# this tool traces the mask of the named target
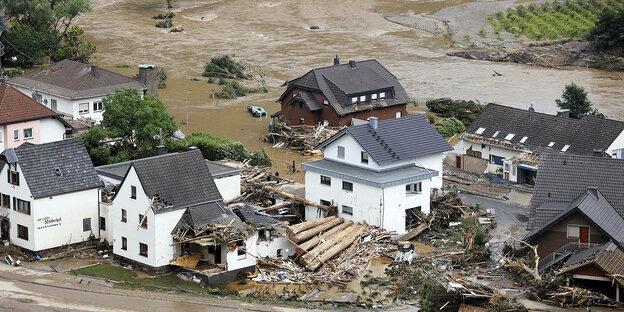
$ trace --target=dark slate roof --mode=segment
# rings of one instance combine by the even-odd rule
[[[340,116],[355,112],[366,108],[368,104],[360,104],[356,107],[347,102],[348,95],[354,95],[388,89],[393,89],[394,98],[372,103],[370,106],[378,105],[381,107],[405,104],[410,102],[410,98],[396,77],[376,60],[367,60],[365,61],[355,62],[355,70],[348,63],[313,69],[300,77],[288,82],[288,88],[277,101],[281,101],[286,94],[293,88],[297,88],[317,92],[321,92],[327,99],[329,103]]]
[[[97,174],[81,139],[76,139],[52,142],[43,144],[34,144],[26,143],[14,149],[7,149],[2,154],[4,159],[4,155],[12,150],[16,155],[18,163],[22,170],[24,177],[34,199],[102,187],[102,183]],[[61,174],[56,173],[57,167]]]
[[[322,109],[322,105],[318,102],[311,92],[306,91],[302,91],[302,92],[295,94],[289,103],[290,104],[293,102],[297,101],[302,102],[308,107],[310,111],[317,111]]]
[[[511,133],[516,135],[509,142],[513,144],[522,145],[538,152],[549,150],[553,153],[560,152],[565,145],[570,145],[565,153],[581,155],[592,155],[594,150],[605,151],[624,129],[624,122],[591,116],[584,116],[580,119],[559,117],[554,115],[536,112],[495,104],[488,104],[475,121],[466,129],[466,133],[487,138],[492,138],[496,131],[500,131],[496,138],[502,140]],[[481,135],[475,133],[480,128],[486,128]],[[528,137],[524,143],[519,142],[524,136]],[[549,142],[555,142],[554,146],[548,148]]]
[[[215,201],[213,202],[205,203],[189,207],[185,212],[175,228],[191,229],[195,229],[195,230],[203,228],[209,225],[229,225],[234,228],[240,228],[245,225],[231,212],[227,209],[225,209],[223,201]]]
[[[624,179],[617,177],[624,177],[624,159],[603,158],[587,156],[579,156],[559,154],[542,154],[540,158],[539,169],[537,173],[536,182],[531,202],[530,217],[528,227],[532,230],[534,222],[539,227],[541,216],[537,212],[539,207],[548,202],[566,202],[570,203],[586,192],[588,187],[593,187],[597,188],[619,215],[624,217]]]
[[[373,129],[369,124],[347,127],[335,135],[318,145],[317,148],[324,148],[343,135],[350,134],[379,165],[386,165],[398,161],[406,160],[428,155],[452,150],[452,148],[448,143],[429,123],[422,115],[412,115],[404,117],[379,121],[377,129]]]
[[[100,175],[105,176],[116,179],[121,181],[124,177],[130,166],[133,161],[128,161],[112,164],[99,166],[95,168],[96,172]],[[241,169],[222,164],[218,162],[214,161],[206,160],[205,162],[213,178],[217,179],[230,176],[239,174],[241,171]],[[152,156],[155,157],[162,157],[160,156]]]
[[[568,268],[572,266],[586,262],[593,259],[604,250],[607,245],[612,243],[606,243],[604,244],[597,245],[589,248],[583,249],[577,252],[570,256],[567,261],[564,268]]]
[[[137,174],[145,193],[149,197],[156,197],[166,204],[169,210],[189,207],[195,205],[223,200],[206,165],[200,150],[195,150],[188,152],[164,155],[157,157],[146,158],[133,161],[132,164]]]
[[[624,251],[620,248],[611,242],[605,244],[579,251],[571,256],[564,267],[562,267],[558,274],[567,274],[589,265],[596,265],[608,275],[616,275],[615,279],[620,285],[624,285],[624,264]]]
[[[115,89],[131,88],[132,89],[147,90],[146,86],[138,80],[121,75],[98,67],[69,60],[64,60],[25,74],[8,80],[10,84],[43,92],[53,94],[66,99],[79,99],[102,96],[115,93]]]
[[[273,225],[281,223],[278,220],[269,215],[261,213],[257,211],[257,207],[251,205],[247,203],[233,207],[233,210],[237,209],[240,213],[239,217],[244,219],[240,221],[246,222],[260,228]]]
[[[621,246],[624,246],[624,219],[611,205],[598,189],[588,189],[575,200],[570,203],[567,209],[560,212],[554,217],[542,225],[535,224],[534,228],[528,236],[529,239],[536,237],[571,214],[575,213],[579,213],[594,224],[613,241]],[[538,214],[542,211],[538,210]]]

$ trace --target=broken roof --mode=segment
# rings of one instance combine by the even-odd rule
[[[274,225],[281,223],[281,222],[266,213],[258,212],[258,208],[247,203],[233,207],[232,208],[233,212],[243,221],[253,225],[258,228]],[[239,215],[237,211],[241,213]]]
[[[467,134],[487,138],[494,138],[498,140],[516,145],[524,146],[539,152],[547,151],[567,153],[581,155],[592,155],[594,151],[606,151],[613,142],[624,130],[624,122],[585,115],[579,119],[562,117],[495,104],[488,104],[476,120],[472,122],[465,132]]]
[[[94,66],[66,59],[48,66],[8,80],[10,84],[34,90],[51,94],[71,100],[103,96],[114,93],[116,89],[122,89],[126,88],[144,90],[148,89],[143,83],[137,80]]]
[[[388,98],[375,104],[381,106],[389,106],[405,104],[410,102],[410,98],[396,77],[376,60],[367,60],[365,61],[354,62],[356,68],[353,68],[347,63],[313,69],[300,77],[288,82],[288,88],[280,97],[277,101],[281,101],[286,94],[293,88],[300,88],[300,89],[322,93],[327,99],[329,103],[340,116],[358,111],[366,107],[375,105],[362,104],[355,107],[346,101],[348,96],[392,89],[394,97],[390,99]]]
[[[34,120],[48,118],[55,118],[60,120],[68,128],[72,128],[59,114],[43,105],[12,87],[4,83],[0,83],[0,125]]]
[[[77,138],[68,140],[39,144],[24,143],[16,149],[10,148],[2,153],[3,159],[7,160],[7,155],[13,152],[32,195],[35,199],[44,197],[102,187],[102,183],[96,173],[86,149],[81,139]]]
[[[543,154],[540,159],[530,210],[529,229],[540,226],[544,219],[542,215],[543,211],[552,210],[539,207],[546,203],[557,202],[563,202],[570,203],[587,191],[588,187],[596,188],[619,215],[624,217],[624,179],[615,178],[624,176],[624,160],[620,159],[597,157],[556,154]]]
[[[448,143],[429,123],[422,115],[411,115],[404,117],[378,121],[377,129],[373,129],[368,123],[362,125],[347,127],[328,139],[319,144],[316,149],[324,148],[339,138],[348,133],[359,143],[375,162],[381,166],[389,164],[396,161],[408,160],[427,155],[449,151],[453,149]]]
[[[624,264],[624,251],[611,242],[605,244],[579,251],[571,256],[566,263],[566,264],[558,273],[558,275],[570,273],[590,265],[596,265],[608,275],[612,276],[619,284],[624,286]]]

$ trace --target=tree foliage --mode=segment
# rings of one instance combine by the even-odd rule
[[[266,93],[268,92],[267,88],[263,86],[256,88],[252,88],[244,86],[235,80],[225,81],[222,85],[222,90],[218,92],[214,92],[212,95],[213,98],[226,99],[234,99],[238,97],[245,96],[248,94],[259,93]],[[220,82],[222,81],[220,78]]]
[[[79,26],[73,25],[64,37],[60,48],[56,52],[54,56],[54,61],[60,61],[64,59],[70,59],[79,62],[88,64],[91,57],[96,51],[96,47],[89,42],[84,35],[84,30]]]
[[[600,49],[611,48],[613,47],[624,46],[624,10],[617,11],[608,8],[603,11],[595,25],[595,27],[588,33],[588,40],[592,42],[594,46]]]
[[[461,133],[465,131],[465,127],[463,123],[456,118],[452,117],[450,118],[442,119],[436,122],[434,126],[437,131],[445,138],[451,137],[457,133]]]
[[[222,78],[241,79],[249,79],[252,77],[243,64],[235,60],[231,57],[227,55],[217,57],[212,57],[210,61],[205,65],[203,74],[202,75],[206,77]]]
[[[17,56],[20,62],[35,62],[37,58],[48,55],[54,56],[59,48],[62,39],[70,28],[71,24],[79,14],[88,12],[92,9],[90,0],[1,0],[0,7],[8,16],[11,21],[11,26],[3,39],[7,48],[7,57]]]
[[[599,113],[593,105],[588,98],[587,93],[583,87],[579,86],[573,82],[565,86],[561,98],[556,100],[556,104],[559,108],[564,109],[570,109],[570,117],[575,118],[581,118],[582,115],[598,115]]]
[[[477,118],[477,117],[484,108],[485,106],[473,101],[455,100],[447,98],[438,98],[440,99],[428,100],[426,103],[426,107],[432,112],[443,118],[455,118],[461,121],[466,127]]]

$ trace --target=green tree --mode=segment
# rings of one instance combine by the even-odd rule
[[[7,57],[15,56],[23,60],[25,56],[22,54],[27,54],[31,62],[43,55],[54,55],[60,44],[61,40],[69,29],[71,24],[79,14],[89,12],[91,8],[91,0],[1,0],[0,9],[9,16],[11,26],[3,39],[7,48]]]
[[[617,12],[610,8],[604,9],[595,25],[595,27],[588,33],[588,40],[592,42],[594,46],[599,49],[603,49],[620,46],[624,46],[624,9]]]
[[[59,61],[65,59],[70,59],[79,62],[86,63],[88,64],[91,57],[96,51],[96,47],[89,42],[84,35],[84,31],[79,25],[73,25],[64,37],[61,46],[56,52],[54,56],[54,61]]]
[[[170,137],[178,128],[173,116],[169,114],[161,100],[148,94],[142,97],[138,90],[134,89],[123,89],[121,90],[116,90],[114,94],[107,96],[103,98],[104,111],[102,125],[107,131],[110,138],[120,138],[122,144],[141,149],[148,149],[159,144],[159,134],[162,129],[162,137]]]
[[[565,86],[562,96],[562,100],[558,99],[556,100],[556,104],[559,108],[564,109],[570,109],[570,117],[575,118],[581,118],[582,115],[595,115],[599,114],[596,108],[594,108],[592,103],[588,99],[587,93],[583,87],[579,86],[573,82]]]
[[[442,136],[446,138],[451,137],[457,133],[461,133],[465,131],[465,126],[461,121],[456,118],[452,117],[453,118],[447,118],[440,120],[435,123],[434,127]]]
[[[108,132],[100,126],[95,126],[88,131],[84,133],[80,136],[84,143],[88,151],[90,157],[94,165],[97,166],[107,164],[110,156],[110,149],[106,146],[102,146],[102,141],[108,137]]]

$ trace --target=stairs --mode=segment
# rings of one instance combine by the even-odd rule
[[[582,249],[585,249],[599,244],[582,243],[576,242],[571,242],[566,244],[547,256],[540,259],[538,266],[539,273],[541,273],[545,270],[562,261],[574,253]]]

